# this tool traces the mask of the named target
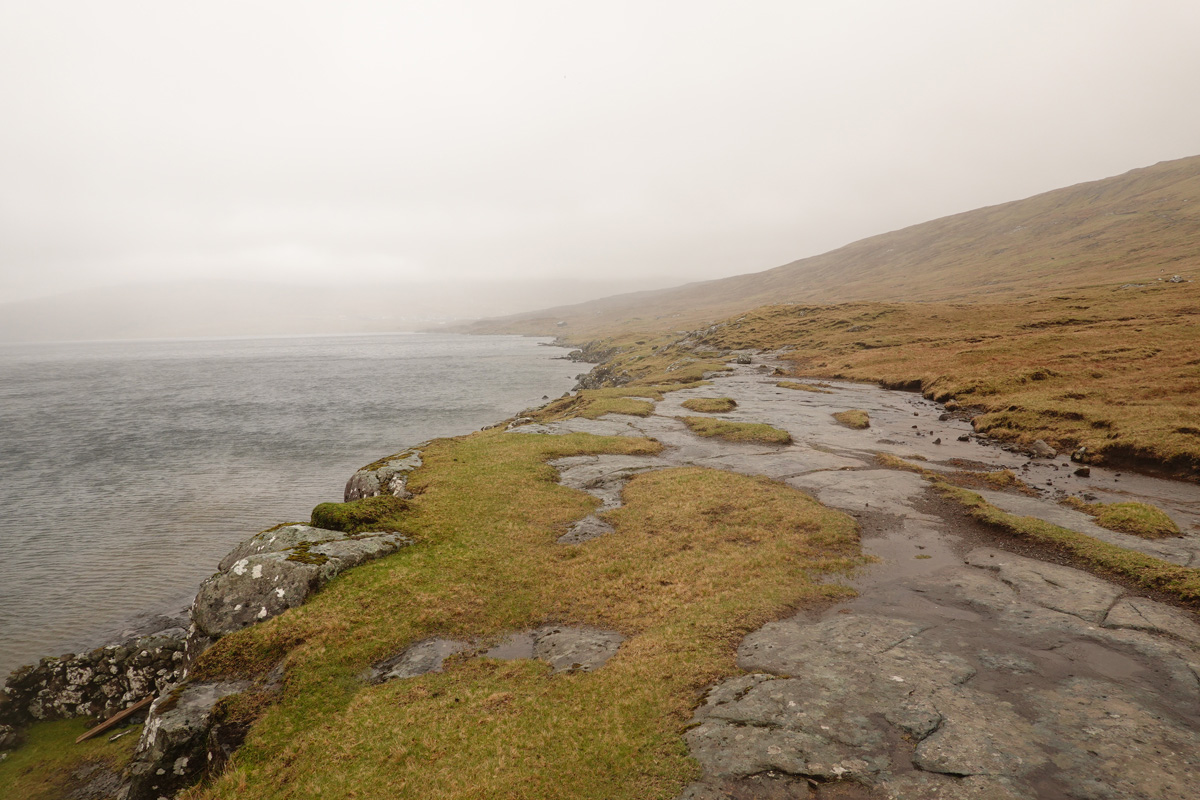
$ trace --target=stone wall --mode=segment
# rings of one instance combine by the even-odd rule
[[[0,696],[0,724],[18,728],[32,721],[78,717],[106,718],[152,694],[157,694],[180,678],[184,656],[183,651],[187,630],[181,627],[172,626],[83,653],[43,658],[38,664],[21,668],[9,677]]]

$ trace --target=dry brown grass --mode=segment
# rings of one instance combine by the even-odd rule
[[[1130,580],[1141,586],[1168,594],[1200,609],[1200,569],[1182,567],[1140,552],[1108,543],[1082,533],[1061,527],[1034,517],[1016,515],[1003,511],[962,485],[970,486],[977,476],[995,476],[999,473],[940,473],[906,461],[890,454],[880,453],[875,458],[881,466],[918,473],[927,479],[938,494],[962,506],[971,517],[1005,533],[1059,551],[1085,569]],[[1077,499],[1070,498],[1063,504],[1078,508],[1088,506]],[[1018,489],[1025,485],[1013,476]],[[1009,478],[1004,477],[996,483],[1010,483]]]
[[[924,467],[888,453],[877,453],[875,457],[876,464],[889,468],[917,473],[930,480],[944,482],[962,488],[983,488],[1014,492],[1031,496],[1038,496],[1038,492],[1019,478],[1015,473],[1008,469],[986,472],[959,469],[952,472],[941,472]],[[910,459],[925,460],[923,456],[909,456]]]
[[[654,407],[650,401],[662,400],[665,392],[691,387],[685,384],[660,386],[644,385],[581,390],[573,394],[552,401],[531,414],[534,419],[545,422],[581,417],[595,419],[607,413],[619,413],[645,417],[652,414]]]
[[[854,301],[987,302],[1019,301],[1105,283],[1148,283],[1177,272],[1194,273],[1200,255],[1200,156],[1162,163],[1103,180],[1067,187],[1021,200],[969,211],[860,240],[833,251],[764,271],[659,291],[614,297],[566,307],[482,322],[465,328],[468,332],[534,333],[555,336],[565,334],[575,343],[613,335],[615,329],[645,337],[683,329],[700,328],[764,304],[787,302],[809,304]]]
[[[1009,534],[1059,551],[1093,571],[1130,580],[1143,587],[1165,593],[1194,607],[1200,607],[1200,569],[1179,566],[1142,553],[1105,542],[1033,517],[1015,515],[1001,510],[974,493],[936,480],[933,487],[944,497],[958,503],[975,519]]]
[[[1112,285],[1022,303],[958,305],[853,304],[840,306],[774,306],[755,310],[705,336],[705,345],[733,348],[794,346],[788,355],[796,375],[875,381],[890,387],[917,389],[940,401],[952,399],[979,412],[973,422],[978,432],[1027,444],[1040,437],[1061,450],[1085,447],[1091,462],[1156,468],[1195,478],[1200,471],[1200,284],[1186,283],[1127,289]]]
[[[777,387],[816,393],[824,393],[828,394],[833,392],[828,388],[824,388],[823,384],[816,384],[792,381],[782,381],[775,384]]]

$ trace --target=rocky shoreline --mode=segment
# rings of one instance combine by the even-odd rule
[[[240,683],[194,685],[188,682],[189,669],[199,655],[223,635],[272,617],[301,603],[343,570],[389,554],[412,542],[397,532],[351,534],[304,525],[285,525],[263,531],[238,545],[218,563],[218,571],[200,584],[192,602],[182,613],[152,615],[95,648],[41,658],[37,663],[17,668],[6,678],[0,696],[0,759],[24,742],[24,729],[34,722],[76,718],[106,719],[151,696],[157,698],[148,711],[131,716],[125,724],[147,723],[122,798],[159,797],[190,784],[239,745],[236,735],[212,736],[212,709],[220,699],[248,688]],[[359,469],[346,481],[343,502],[384,495],[404,499],[411,496],[406,489],[407,476],[421,464],[422,443]],[[571,361],[595,363],[612,354],[587,348],[563,356]],[[588,373],[577,376],[582,386]]]
[[[342,571],[412,544],[399,532],[350,533],[305,525],[282,525],[250,537],[221,560],[218,572],[201,584],[186,620],[166,618],[122,641],[83,653],[45,659],[10,676],[0,697],[0,751],[19,744],[21,727],[38,720],[84,716],[106,717],[150,695],[156,696],[120,795],[123,800],[166,797],[220,769],[243,740],[250,723],[230,713],[223,699],[239,694],[269,695],[279,689],[280,674],[259,682],[189,680],[189,667],[218,638],[297,606]],[[846,508],[847,497],[870,497],[878,512],[921,521],[908,498],[919,484],[917,477],[880,472],[870,487],[853,478],[863,455],[876,446],[899,446],[901,442],[873,436],[874,445],[857,443],[858,432],[838,432],[801,457],[770,449],[761,452],[697,443],[666,413],[643,422],[617,415],[608,420],[510,426],[512,433],[552,435],[573,430],[614,435],[655,436],[673,447],[670,458],[582,458],[555,464],[563,484],[594,493],[608,507],[620,504],[620,488],[632,472],[686,463],[767,475],[815,493],[827,505]],[[731,787],[740,791],[772,770],[824,781],[852,777],[871,783],[885,779],[900,751],[864,753],[807,725],[759,721],[749,699],[785,685],[795,671],[789,664],[759,663],[750,651],[776,647],[757,633],[743,644],[742,665],[756,674],[714,688],[688,740],[707,773],[704,781],[689,788],[689,797],[716,797]],[[495,658],[542,658],[557,668],[590,670],[601,665],[621,644],[613,632],[556,628],[523,632],[499,647],[479,654]],[[952,756],[925,753],[913,762],[920,772],[896,777],[898,788],[908,780],[915,790],[951,787],[941,776],[985,775],[958,769],[977,756],[946,740],[953,721],[948,714],[899,704],[888,720],[913,741],[937,743]],[[897,409],[897,420],[904,418],[904,445],[959,458],[976,456],[971,448],[983,442],[959,429],[970,425],[945,413],[945,408],[923,400],[911,416],[921,416],[922,429],[908,434],[910,410]],[[346,482],[344,501],[383,496],[407,499],[407,476],[422,463],[420,445],[363,467]],[[472,643],[437,639],[419,642],[377,665],[368,681],[388,680],[439,670],[445,656],[472,650]],[[721,390],[738,395],[739,413],[767,419],[783,408],[779,399],[763,397],[762,372],[751,370],[749,355],[729,354],[738,368]],[[778,624],[783,632],[798,639],[829,634],[833,641],[860,633],[842,631],[872,607],[814,628],[810,619]],[[904,635],[880,634],[886,651],[932,627],[928,620],[867,617],[862,625],[892,625]],[[1023,476],[1051,486],[1068,480],[1051,452],[1022,465]],[[1096,636],[1071,626],[1075,617],[1094,622],[1084,611],[1049,605],[1072,618],[1052,629],[1124,647],[1144,633]],[[788,400],[791,428],[828,415],[822,395]],[[594,514],[580,521],[563,540],[577,543],[612,531]],[[812,752],[802,768],[773,756],[783,743],[793,749],[802,738]],[[994,565],[974,563],[991,553],[973,550],[960,569],[967,585]],[[1001,590],[989,585],[958,603],[975,614]],[[945,686],[931,684],[926,695],[953,693],[978,671],[968,665],[961,680],[951,674]],[[734,744],[735,732],[749,724],[762,731],[761,742]],[[1015,774],[988,785],[1005,796],[1020,796]],[[1018,568],[1036,572],[1044,582],[1087,581],[1061,572],[1049,577],[1033,563]],[[683,399],[704,390],[686,390],[662,404],[671,411]],[[890,673],[866,694],[900,681]],[[869,724],[853,735],[877,742]],[[1137,625],[1106,621],[1104,627],[1146,629]],[[581,361],[605,355],[583,351],[571,355]],[[831,475],[855,486],[848,490],[826,480]],[[996,586],[1024,586],[1001,575]],[[928,529],[942,523],[927,515],[921,524]],[[1024,457],[1009,447],[996,449],[1011,458]],[[968,663],[976,656],[965,651],[953,657]],[[1162,659],[1163,646],[1143,648]],[[1190,551],[1181,563],[1194,564],[1198,555]],[[909,681],[901,665],[887,668]],[[920,656],[944,660],[944,650]],[[1031,615],[1046,604],[1034,597]],[[1187,660],[1186,648],[1170,658]],[[975,777],[975,784],[987,784],[991,777]],[[583,375],[578,388],[587,388],[589,376]],[[828,775],[813,767],[827,762]],[[997,610],[1020,602],[1004,600]],[[937,560],[921,565],[946,566]]]

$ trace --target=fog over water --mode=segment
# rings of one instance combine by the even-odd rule
[[[318,293],[327,287],[393,296],[392,328],[427,319],[515,311],[617,292],[761,270],[886,230],[1195,153],[1200,139],[1200,4],[1191,1],[1063,0],[1056,2],[710,2],[413,2],[224,0],[195,4],[136,1],[0,3],[0,309],[12,323],[0,338],[40,326],[38,338],[178,333],[178,317],[253,318],[228,298],[255,291],[230,283],[214,300],[194,286],[233,281],[319,290],[293,307],[291,327],[329,330],[329,317],[347,317],[342,328],[371,329],[374,324],[341,295],[323,309]],[[2,303],[117,286],[130,301],[4,307]],[[112,321],[166,309],[165,322],[114,333]]]

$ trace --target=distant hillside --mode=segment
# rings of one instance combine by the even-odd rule
[[[999,301],[1039,296],[1063,289],[1122,281],[1152,280],[1162,275],[1194,272],[1200,263],[1200,156],[1173,161],[999,205],[974,210],[857,241],[839,249],[761,272],[656,291],[642,292],[473,323],[457,331],[556,334],[578,341],[618,330],[647,332],[694,328],[761,305],[786,302],[829,303],[852,301]]]

